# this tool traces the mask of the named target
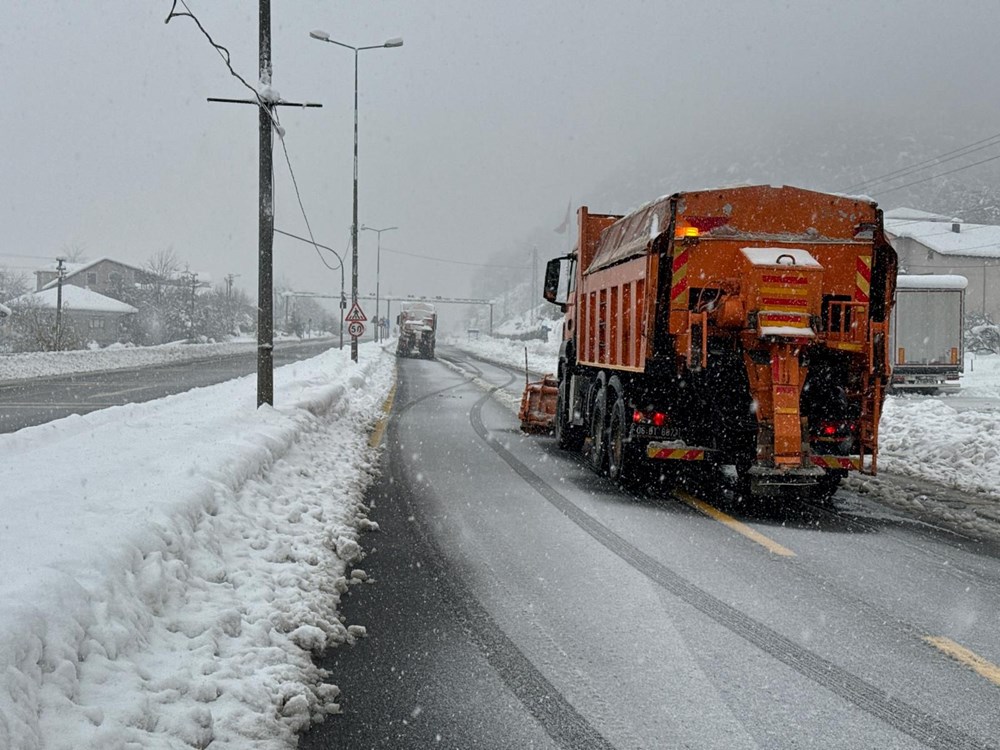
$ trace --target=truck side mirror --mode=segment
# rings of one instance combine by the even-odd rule
[[[543,298],[550,303],[562,305],[557,299],[561,268],[561,257],[548,261],[545,271],[543,293]]]

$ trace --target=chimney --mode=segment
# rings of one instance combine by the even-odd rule
[[[960,233],[961,227],[959,219],[953,218],[951,228],[952,228],[952,232],[956,233]]]

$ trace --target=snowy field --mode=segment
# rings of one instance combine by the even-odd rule
[[[222,343],[200,344],[184,344],[178,343],[149,347],[113,345],[103,349],[11,354],[0,354],[0,382],[11,380],[50,376],[72,373],[132,368],[165,364],[253,351],[256,345],[255,341],[245,340]]]
[[[256,339],[246,338],[228,342],[191,344],[180,342],[149,347],[114,345],[101,349],[54,352],[38,352],[14,354],[0,354],[0,382],[14,380],[86,372],[143,367],[252,352],[256,349]],[[300,341],[297,337],[275,337],[275,341]]]
[[[0,748],[66,750],[125,748],[294,748],[296,731],[338,710],[336,689],[313,664],[311,653],[364,636],[362,627],[341,622],[336,611],[340,596],[351,585],[365,585],[360,563],[359,533],[373,529],[361,500],[377,458],[367,439],[394,381],[394,358],[373,344],[362,344],[359,364],[338,350],[275,371],[275,408],[255,409],[255,379],[251,376],[150,402],[111,408],[0,436],[2,539],[0,556]]]
[[[880,425],[880,443],[879,466],[884,470],[916,477],[967,491],[988,494],[1000,498],[1000,355],[971,355],[967,358],[961,394],[936,398],[911,396],[889,397],[886,401]],[[549,341],[518,342],[484,336],[477,340],[453,338],[450,343],[478,356],[524,369],[526,347],[529,369],[537,373],[555,372],[559,347],[559,330],[549,333]],[[971,398],[983,401],[970,409],[965,402]]]

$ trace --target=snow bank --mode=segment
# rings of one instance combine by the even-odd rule
[[[979,398],[1000,399],[1000,355],[994,354],[970,354],[966,353],[964,372],[961,377],[961,396]]]
[[[964,490],[1000,496],[1000,410],[958,410],[948,404],[947,399],[888,398],[885,404],[879,431],[879,465],[883,470],[917,477]]]
[[[347,590],[346,566],[360,558],[356,537],[366,509],[359,503],[373,467],[367,435],[393,379],[393,360],[374,345],[363,345],[361,363],[351,363],[345,352],[334,351],[275,371],[276,408],[255,409],[255,380],[251,376],[151,402],[107,409],[0,436],[0,514],[3,538],[0,560],[0,748],[79,750],[86,748],[281,748],[295,746],[295,731],[337,709],[337,687],[325,684],[309,653],[356,637],[335,614],[340,595]]]
[[[523,372],[525,365],[525,350],[527,349],[529,371],[536,373],[556,373],[562,334],[560,324],[553,329],[549,331],[547,341],[536,340],[522,341],[491,337],[483,335],[476,339],[454,337],[448,338],[447,343],[482,358],[511,366]]]

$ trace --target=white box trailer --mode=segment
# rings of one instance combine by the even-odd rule
[[[968,281],[965,277],[957,275],[911,275],[901,274],[897,277],[896,300],[892,313],[890,329],[890,351],[892,358],[891,390],[899,392],[941,393],[959,391],[959,377],[963,370],[964,353],[963,340],[964,296]]]

